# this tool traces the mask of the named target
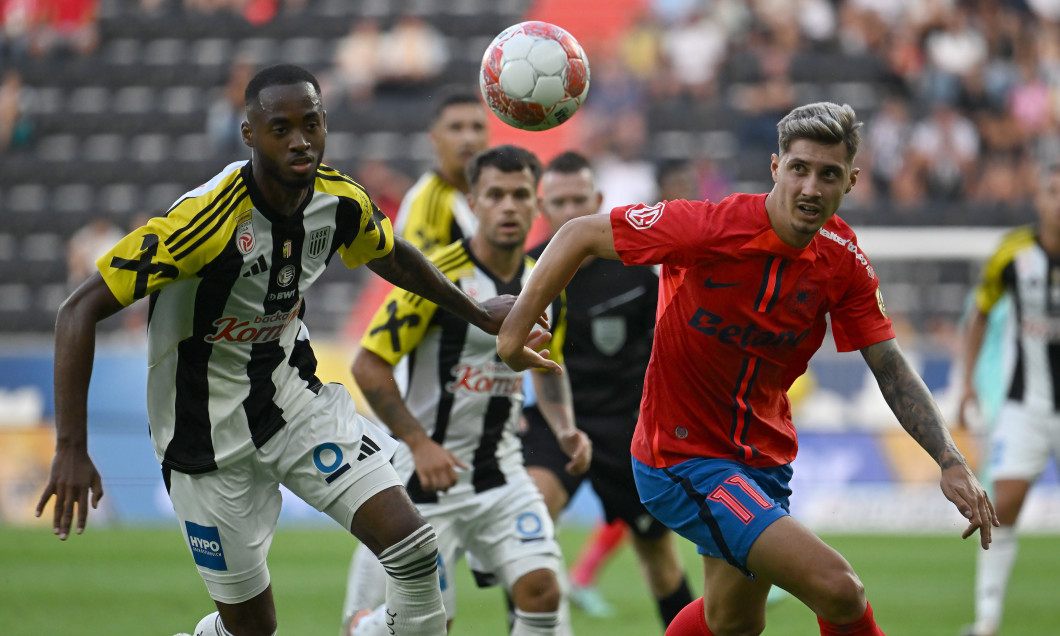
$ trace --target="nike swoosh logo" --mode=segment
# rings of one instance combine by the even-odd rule
[[[717,282],[713,281],[712,276],[707,278],[704,282],[704,286],[708,288],[723,288],[737,286],[741,284],[740,282],[728,283]]]

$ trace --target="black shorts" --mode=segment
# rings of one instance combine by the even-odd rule
[[[570,458],[563,452],[543,417],[535,407],[523,410],[528,425],[522,436],[524,462],[526,466],[543,468],[553,473],[559,480],[569,497],[573,496],[586,476],[601,502],[606,520],[610,522],[616,519],[622,519],[637,536],[653,539],[663,536],[669,530],[651,515],[639,500],[631,463],[630,448],[635,420],[618,417],[578,417],[577,424],[591,439],[593,446],[593,458],[588,472],[580,476],[571,475],[564,469]]]

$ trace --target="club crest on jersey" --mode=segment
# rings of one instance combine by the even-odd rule
[[[292,251],[292,240],[288,239],[284,241],[282,248],[282,257],[286,259],[291,257]]]
[[[295,280],[295,267],[291,265],[285,265],[277,275],[276,282],[281,287],[287,287]]]
[[[665,202],[661,202],[653,206],[640,205],[627,210],[625,215],[627,220],[631,226],[638,230],[644,230],[649,228],[657,222],[663,213]]]
[[[600,352],[610,356],[616,354],[626,342],[626,322],[623,317],[611,316],[602,316],[591,319],[591,332],[593,344]]]
[[[252,252],[255,246],[255,240],[251,215],[247,214],[239,218],[236,233],[236,242],[237,248],[241,254],[246,255]]]
[[[330,227],[327,227],[315,230],[308,235],[307,256],[310,258],[316,258],[325,253],[330,243]]]

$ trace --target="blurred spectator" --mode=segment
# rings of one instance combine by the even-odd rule
[[[12,68],[5,72],[0,83],[0,151],[27,145],[31,139],[33,126],[29,115],[31,108],[30,104],[32,99],[31,92],[23,86],[21,75],[16,69]]]
[[[683,94],[699,99],[709,98],[717,92],[718,71],[725,57],[727,44],[727,33],[706,11],[698,11],[670,28],[663,39],[662,46],[670,67],[672,80],[677,91]]]
[[[905,99],[895,96],[890,96],[885,99],[876,113],[867,123],[864,133],[864,145],[861,152],[862,157],[866,160],[864,166],[876,192],[887,199],[891,198],[893,185],[907,168],[906,151],[912,132],[912,124]],[[863,185],[859,180],[859,188]]]
[[[375,159],[364,160],[355,173],[354,178],[359,183],[368,191],[372,193],[372,200],[393,223],[395,219],[402,200],[405,194],[413,184],[412,178],[394,169],[384,161]]]
[[[690,162],[683,159],[670,159],[658,163],[656,170],[656,176],[658,187],[658,199],[663,201],[684,200],[698,200],[696,175]]]
[[[607,149],[600,155],[595,157],[593,169],[597,176],[597,188],[605,194],[600,210],[609,211],[614,207],[636,203],[654,203],[658,201],[655,168],[646,156],[647,127],[644,115],[638,111],[626,111],[605,122],[605,129],[597,132],[607,140]]]
[[[441,33],[421,18],[413,14],[403,14],[396,23],[384,36],[379,49],[379,67],[382,81],[390,87],[399,88],[411,87],[437,78],[447,66],[450,57],[446,41]]]
[[[256,65],[247,59],[236,59],[230,67],[227,81],[220,93],[212,102],[207,112],[206,133],[212,150],[216,156],[230,156],[234,159],[248,156],[248,151],[243,142],[240,124],[245,119],[244,89],[256,71]]]
[[[74,233],[67,242],[68,287],[72,290],[78,286],[97,270],[95,263],[97,259],[105,253],[116,243],[123,238],[124,234],[121,229],[105,218],[97,218]]]
[[[948,12],[942,27],[928,33],[924,41],[924,48],[928,64],[925,70],[925,89],[927,99],[953,101],[957,98],[960,79],[982,67],[987,60],[988,50],[987,42],[983,35],[971,22],[967,9],[959,3]]]
[[[363,18],[354,22],[349,33],[341,39],[335,51],[333,65],[332,81],[338,95],[349,98],[354,103],[371,99],[380,75],[380,60],[383,37],[377,21],[370,18]]]
[[[915,125],[911,140],[913,167],[915,173],[924,176],[928,193],[936,197],[948,200],[957,200],[962,196],[965,185],[973,181],[979,149],[980,139],[974,124],[949,104],[938,101],[932,108],[930,114]]]

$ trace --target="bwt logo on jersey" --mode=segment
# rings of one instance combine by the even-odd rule
[[[793,330],[775,332],[761,329],[750,323],[743,326],[735,325],[725,325],[723,317],[698,307],[688,324],[705,335],[716,337],[722,344],[739,346],[740,348],[769,346],[776,347],[795,347],[802,343],[811,333],[810,328],[797,335]]]
[[[204,340],[210,344],[220,342],[259,343],[273,341],[279,339],[282,333],[298,314],[300,302],[294,308],[288,311],[279,311],[266,316],[256,316],[253,321],[230,317],[223,317],[216,320],[211,324],[218,329],[214,334],[205,336]]]
[[[522,393],[522,374],[513,373],[511,369],[502,363],[489,363],[483,368],[466,365],[457,365],[451,369],[451,374],[455,379],[444,386],[451,393],[462,391],[477,393],[485,393],[495,396],[510,396]]]
[[[653,206],[647,206],[641,205],[628,209],[625,214],[627,220],[631,226],[638,230],[644,230],[649,228],[657,222],[663,213],[665,202],[661,202]]]
[[[199,566],[218,571],[228,570],[220,540],[218,527],[212,526],[201,526],[189,521],[185,521],[189,545],[195,562]]]

